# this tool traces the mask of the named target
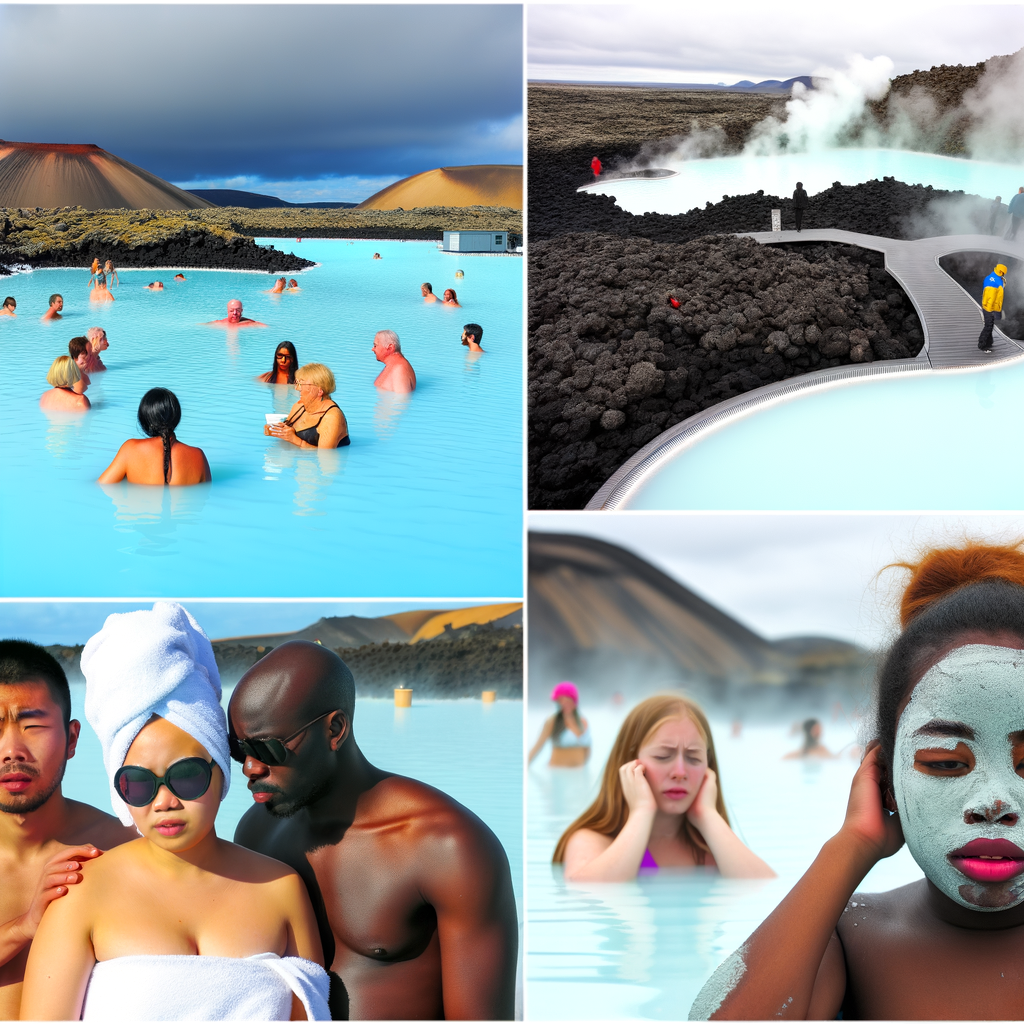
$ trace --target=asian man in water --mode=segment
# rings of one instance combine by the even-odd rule
[[[508,858],[496,837],[475,815],[445,794],[415,780],[395,775],[368,763],[353,735],[355,680],[345,663],[327,648],[305,641],[290,641],[275,648],[244,675],[232,695],[228,710],[232,755],[241,761],[256,805],[240,820],[234,841],[289,864],[305,879],[317,916],[327,965],[342,980],[350,1019],[512,1019],[519,935]]]
[[[136,837],[134,831],[124,827],[111,815],[62,795],[61,785],[68,759],[74,756],[81,723],[71,719],[71,698],[66,676],[58,662],[40,646],[20,640],[1,640],[0,645],[0,879],[0,1020],[18,1020],[23,976],[31,942],[48,903],[66,894],[69,886],[81,882],[81,863]]]

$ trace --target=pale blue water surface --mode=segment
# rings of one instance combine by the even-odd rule
[[[429,700],[416,698],[411,709],[395,708],[392,699],[357,698],[352,732],[369,760],[382,769],[408,776],[438,788],[469,808],[494,831],[508,856],[518,908],[522,905],[522,702],[501,700],[489,705],[477,700]],[[112,813],[109,784],[104,770],[100,742],[84,716],[85,684],[71,684],[73,716],[83,723],[76,755],[68,764],[62,788],[63,794]],[[232,762],[231,786],[216,820],[217,835],[231,840],[240,817],[254,804],[239,763]],[[232,690],[226,687],[222,702],[226,709]]]
[[[1024,423],[1024,361],[967,372],[926,372],[886,375],[848,381],[837,387],[812,389],[730,421],[658,466],[630,495],[623,509],[871,510],[1017,510],[1024,506],[1024,480],[1013,468]]]
[[[527,781],[527,1015],[534,1019],[686,1019],[693,999],[718,965],[735,950],[776,906],[843,822],[851,780],[858,763],[850,754],[855,731],[849,722],[824,720],[823,742],[840,758],[812,763],[781,760],[785,753],[801,745],[788,726],[746,724],[740,737],[731,736],[729,721],[711,719],[725,801],[733,830],[780,875],[773,881],[725,880],[713,872],[664,870],[629,883],[565,884],[561,868],[549,863],[560,833],[592,802],[614,737],[627,709],[588,707],[584,701],[580,711],[588,718],[595,741],[591,760],[583,769],[554,769],[547,767],[548,748],[529,767]],[[893,857],[878,864],[861,884],[862,892],[881,892],[923,877],[905,847]],[[538,736],[547,708],[529,708],[528,739]]]
[[[88,302],[88,270],[42,270],[0,279],[0,290],[18,299],[18,318],[0,318],[0,342],[6,357],[0,392],[7,425],[0,446],[4,477],[0,538],[0,594],[16,596],[518,596],[521,592],[522,259],[444,254],[431,241],[263,240],[322,264],[296,276],[301,292],[267,295],[276,275],[184,269],[186,283],[173,282],[174,269],[121,271],[115,302],[101,306]],[[214,483],[186,488],[99,486],[95,481],[125,439],[143,436],[136,420],[139,399],[154,385],[172,389],[182,404],[179,440],[205,449]],[[334,451],[302,450],[262,434],[266,413],[287,411],[296,399],[293,389],[253,381],[271,366],[275,346],[284,339],[295,343],[300,363],[323,361],[339,382],[334,398],[346,414],[353,444]],[[89,414],[44,414],[37,405],[51,361],[92,325],[105,327],[111,347],[102,355],[109,371],[93,375]],[[406,397],[378,391],[372,384],[382,367],[371,354],[373,334],[384,327],[396,330],[418,377],[418,390]],[[269,325],[267,329],[224,329],[202,325],[223,315],[231,298],[241,298],[245,314]],[[422,281],[457,290],[463,309],[424,305],[419,288]],[[473,357],[459,342],[466,322],[482,324],[484,355]],[[63,294],[65,317],[60,322],[40,323],[51,292]],[[142,288],[153,279],[165,282],[163,293]]]
[[[768,156],[734,156],[704,159],[660,161],[660,165],[679,172],[674,178],[612,181],[587,187],[589,191],[610,195],[624,211],[638,215],[649,211],[675,215],[722,200],[724,195],[741,195],[763,190],[767,195],[791,196],[797,180],[802,181],[810,196],[827,189],[836,181],[849,186],[890,175],[905,183],[930,185],[934,188],[993,197],[1000,194],[1007,203],[1021,183],[1018,166],[956,158],[904,150],[872,149],[831,149],[805,153]]]

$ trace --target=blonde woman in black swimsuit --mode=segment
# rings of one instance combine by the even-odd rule
[[[264,425],[264,433],[289,442],[301,448],[335,448],[349,445],[350,441],[346,419],[341,409],[330,397],[336,386],[332,371],[321,363],[310,363],[299,368],[295,374],[295,387],[300,397],[284,422]]]

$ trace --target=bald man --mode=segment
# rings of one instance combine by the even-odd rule
[[[467,809],[437,789],[372,766],[360,751],[353,734],[354,680],[346,664],[328,649],[306,641],[292,641],[275,648],[242,677],[231,698],[228,713],[232,755],[242,762],[256,806],[247,811],[236,829],[235,842],[291,865],[305,880],[316,912],[328,968],[343,982],[332,984],[331,1010],[336,1019],[503,1019],[513,1018],[518,938],[517,917],[507,856],[493,832]]]
[[[208,325],[215,326],[244,327],[266,327],[267,325],[248,317],[243,316],[243,303],[236,298],[227,302],[227,317],[219,320],[208,322]]]

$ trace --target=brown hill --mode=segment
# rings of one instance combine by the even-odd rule
[[[597,676],[602,665],[624,663],[623,659],[673,666],[688,678],[737,683],[779,685],[820,682],[837,671],[859,677],[871,667],[868,653],[846,642],[825,637],[803,637],[773,642],[763,638],[641,558],[616,545],[592,537],[531,531],[529,535],[529,618],[531,661],[538,656],[538,668],[560,668],[571,676],[582,671]]]
[[[52,208],[81,206],[87,210],[137,209],[176,210],[213,208],[212,204],[92,144],[51,144],[0,141],[0,208]]]
[[[385,188],[360,204],[356,209],[405,210],[427,207],[443,207],[497,206],[515,209],[523,209],[523,169],[521,165],[475,165],[459,167],[439,168],[408,177]]]

